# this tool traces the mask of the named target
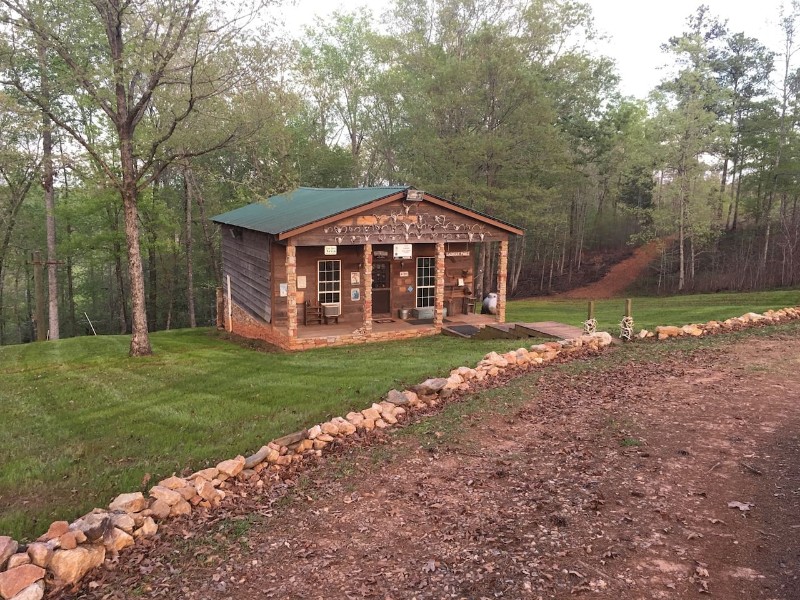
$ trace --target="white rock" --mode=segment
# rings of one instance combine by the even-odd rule
[[[129,512],[133,513],[143,511],[147,506],[147,501],[141,492],[135,492],[133,493],[129,493],[121,494],[114,499],[109,505],[109,510],[114,511]]]
[[[49,569],[61,584],[68,585],[77,582],[90,570],[102,564],[105,557],[106,551],[104,545],[95,544],[82,546],[71,550],[60,550],[56,551],[51,561]]]

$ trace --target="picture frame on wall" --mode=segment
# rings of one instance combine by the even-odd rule
[[[360,285],[360,272],[356,271],[357,272],[351,272],[350,278],[351,282],[351,285]]]
[[[352,289],[351,290],[351,301],[355,302],[360,301],[361,298],[360,293],[360,289],[358,288],[354,288]]]

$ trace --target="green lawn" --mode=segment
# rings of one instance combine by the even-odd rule
[[[259,353],[218,338],[213,331],[205,329],[153,333],[154,357],[128,359],[128,336],[88,337],[0,348],[0,403],[4,415],[0,424],[0,533],[22,538],[38,535],[55,518],[71,519],[95,506],[104,506],[117,493],[142,489],[142,478],[149,472],[154,480],[187,467],[196,469],[240,453],[250,453],[273,438],[356,409],[364,408],[394,387],[401,387],[448,372],[452,367],[475,364],[487,351],[517,348],[522,342],[510,340],[472,341],[440,336],[416,340],[310,351],[302,353]],[[780,292],[633,299],[636,328],[726,318],[748,312],[799,304],[800,292]],[[524,300],[509,304],[508,321],[554,320],[579,325],[585,317],[585,301]],[[624,304],[621,300],[596,303],[600,328],[617,333]]]
[[[219,339],[207,329],[155,333],[151,336],[155,355],[144,359],[128,359],[129,336],[88,337],[0,348],[0,400],[4,412],[0,429],[0,534],[27,537],[39,535],[54,518],[70,519],[96,506],[105,506],[116,493],[139,490],[144,473],[151,473],[154,480],[186,467],[199,468],[242,453],[252,452],[273,438],[350,411],[365,408],[391,388],[413,384],[465,364],[475,364],[488,350],[519,348],[518,340],[469,341],[443,336],[407,341],[318,350],[301,353],[262,353]]]
[[[659,325],[681,325],[694,322],[706,322],[713,319],[722,320],[749,312],[762,312],[766,310],[800,305],[800,290],[782,290],[778,291],[747,293],[725,293],[662,297],[647,297],[633,298],[632,309],[636,330],[644,328],[651,330]],[[506,320],[527,322],[546,321],[551,320],[581,326],[587,315],[587,300],[557,300],[535,299],[509,302]],[[623,299],[595,301],[595,316],[598,321],[598,329],[618,335],[620,322],[624,314],[625,303]]]

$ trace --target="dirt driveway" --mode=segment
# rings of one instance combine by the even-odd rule
[[[577,595],[601,599],[692,598],[710,594],[717,598],[789,600],[800,597],[800,329],[786,326],[768,334],[716,341],[706,348],[683,342],[616,349],[607,356],[542,370],[477,395],[415,425],[364,446],[351,448],[265,494],[243,486],[226,509],[199,523],[173,523],[150,553],[124,553],[114,569],[99,575],[104,584],[84,583],[81,598],[251,598],[308,599],[571,598]]]

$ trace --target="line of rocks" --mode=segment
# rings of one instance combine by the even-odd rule
[[[698,337],[712,333],[741,329],[755,325],[776,324],[800,318],[800,310],[794,306],[775,310],[768,310],[762,314],[753,312],[749,312],[741,316],[728,319],[720,322],[715,320],[699,324],[688,324],[681,327],[675,326],[657,326],[653,332],[643,329],[636,335],[640,339],[644,339],[657,337],[658,341],[676,337],[689,336]]]
[[[474,368],[463,366],[452,370],[447,378],[432,378],[403,391],[391,389],[384,400],[358,412],[353,412],[271,441],[249,457],[238,456],[184,477],[170,476],[150,489],[146,498],[142,492],[124,493],[115,498],[106,509],[95,509],[72,523],[58,521],[51,524],[47,532],[34,542],[23,546],[8,536],[0,536],[0,597],[4,600],[41,600],[47,587],[58,588],[75,584],[91,570],[136,542],[157,535],[160,520],[189,516],[198,509],[212,510],[220,505],[234,479],[263,488],[266,473],[273,477],[291,464],[322,455],[326,448],[340,439],[357,434],[392,427],[407,417],[409,411],[425,410],[436,406],[457,392],[466,392],[481,382],[515,369],[527,369],[579,351],[598,351],[612,343],[612,336],[606,332],[599,332],[573,339],[545,343],[500,354],[490,351]],[[656,333],[641,331],[638,337],[663,339],[684,335],[702,335],[712,330],[737,328],[758,323],[773,323],[800,318],[800,311],[794,307],[760,314],[752,313],[720,323],[714,321],[701,325],[656,328]]]

